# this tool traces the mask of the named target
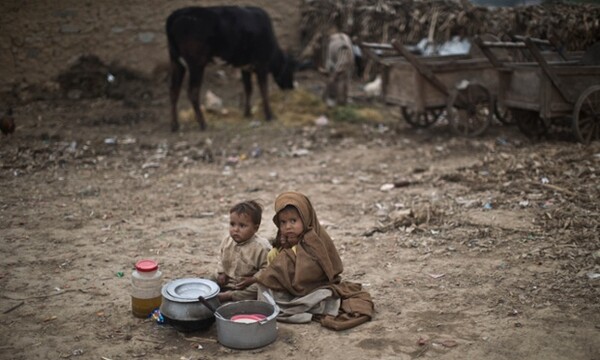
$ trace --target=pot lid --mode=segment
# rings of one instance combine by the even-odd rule
[[[199,296],[203,296],[205,299],[209,299],[217,295],[221,288],[214,282],[208,279],[196,278],[184,278],[182,279],[177,279],[170,282],[163,286],[162,291],[162,295],[171,300],[181,302],[194,302],[198,301]]]

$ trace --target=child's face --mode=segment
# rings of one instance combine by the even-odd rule
[[[288,208],[290,209],[285,209],[279,212],[278,217],[278,226],[281,236],[281,243],[284,248],[289,248],[297,244],[304,229],[304,225],[300,216],[299,212],[294,208]]]
[[[246,241],[252,237],[258,230],[259,226],[253,223],[251,217],[247,214],[240,214],[233,211],[230,215],[230,223],[229,234],[237,243],[241,243]]]

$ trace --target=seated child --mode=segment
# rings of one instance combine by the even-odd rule
[[[331,237],[320,223],[310,200],[303,194],[296,192],[285,192],[276,197],[274,223],[278,227],[274,247],[268,254],[269,265],[255,276],[259,287],[258,299],[267,301],[271,298],[276,302],[280,310],[276,320],[291,323],[306,323],[315,319],[320,321],[323,326],[337,330],[344,330],[361,324],[371,319],[374,312],[374,305],[369,293],[363,290],[361,284],[342,280],[343,264]]]
[[[262,215],[262,208],[256,201],[244,201],[233,206],[230,210],[230,219],[229,236],[223,240],[220,246],[219,259],[215,276],[216,281],[222,290],[218,295],[218,299],[222,302],[245,300],[257,300],[257,294],[256,275],[267,266],[267,255],[271,247],[268,241],[256,234],[260,226]]]

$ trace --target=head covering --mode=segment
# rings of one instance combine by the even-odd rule
[[[265,286],[275,290],[286,291],[296,296],[306,295],[317,288],[333,284],[339,283],[343,267],[341,260],[333,242],[328,234],[318,221],[316,213],[308,197],[298,192],[286,192],[279,195],[275,201],[275,215],[272,221],[278,226],[278,213],[289,205],[293,206],[298,210],[304,226],[304,233],[297,246],[295,252],[291,249],[282,249],[280,253],[269,266],[261,272],[258,278],[258,282]],[[278,229],[278,239],[280,234]]]

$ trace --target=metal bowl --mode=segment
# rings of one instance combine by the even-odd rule
[[[245,300],[226,304],[219,307],[215,313],[217,329],[218,341],[224,346],[235,349],[252,349],[265,346],[276,340],[277,336],[277,329],[276,318],[279,313],[279,308],[275,305],[270,304],[266,302],[255,300]],[[250,322],[239,322],[232,320],[232,317],[244,314],[263,314],[266,318],[260,321]]]

